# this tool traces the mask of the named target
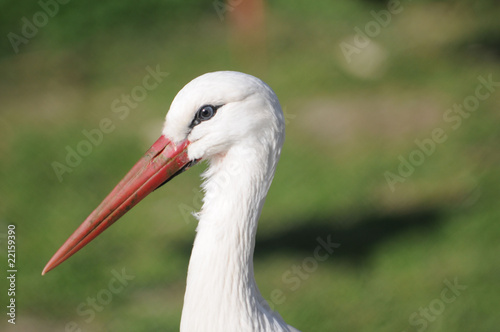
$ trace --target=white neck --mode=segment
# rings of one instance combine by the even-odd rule
[[[249,144],[234,146],[224,155],[213,158],[205,175],[207,179],[204,185],[205,194],[203,207],[199,214],[200,219],[189,265],[186,290],[181,322],[181,332],[222,331],[289,331],[288,327],[277,313],[272,312],[262,297],[255,282],[253,267],[253,257],[258,219],[273,176],[281,147],[267,147],[256,139],[254,144]]]

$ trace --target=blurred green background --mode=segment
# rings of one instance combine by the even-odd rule
[[[500,182],[499,131],[500,84],[480,87],[482,78],[500,83],[500,8],[497,1],[360,1],[231,1],[69,1],[64,4],[49,2],[2,0],[0,4],[0,98],[1,102],[0,135],[0,235],[2,331],[179,331],[187,265],[197,222],[188,214],[200,208],[199,175],[206,165],[198,166],[152,194],[86,248],[46,276],[39,276],[45,263],[159,135],[165,114],[178,89],[201,73],[218,70],[239,70],[262,78],[276,91],[287,117],[287,137],[279,166],[258,227],[254,272],[261,292],[290,324],[303,331],[498,331],[500,300],[500,210],[497,199]],[[7,227],[16,224],[17,248],[16,326],[7,323]],[[126,114],[113,112],[113,102],[141,85],[149,67],[169,74]],[[67,164],[68,150],[84,149],[85,133],[97,129],[104,118],[111,119],[114,129],[58,179],[53,163]],[[319,238],[341,244],[324,262],[313,258]],[[110,281],[124,271],[130,278],[118,292],[110,293]],[[444,142],[429,143],[436,129]],[[465,103],[470,111],[448,111]],[[489,97],[475,99],[477,89]],[[281,293],[278,301],[270,295],[278,289]],[[87,298],[97,298],[93,308]]]

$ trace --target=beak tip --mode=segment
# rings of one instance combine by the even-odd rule
[[[41,275],[43,276],[50,271],[55,268],[58,264],[54,264],[53,259],[53,257],[45,266],[42,271]]]

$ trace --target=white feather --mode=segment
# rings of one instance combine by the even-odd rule
[[[277,96],[264,82],[252,76],[237,72],[216,72],[203,75],[188,83],[175,97],[166,118],[163,134],[175,142],[189,140],[188,154],[191,159],[204,159],[210,163],[204,175],[203,188],[205,192],[194,244],[188,270],[187,283],[181,322],[181,332],[293,332],[297,330],[287,325],[278,313],[272,311],[261,295],[254,279],[253,257],[258,220],[279,159],[285,133],[284,117]],[[197,111],[204,105],[221,106],[213,118],[190,128],[191,123]]]

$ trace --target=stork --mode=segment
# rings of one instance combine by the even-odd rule
[[[118,219],[151,192],[200,161],[206,160],[209,166],[202,176],[204,180],[202,187],[205,193],[201,210],[196,215],[199,221],[188,269],[186,288],[180,328],[180,332],[298,332],[298,330],[286,324],[280,315],[272,310],[261,295],[254,279],[253,257],[258,220],[280,156],[285,134],[285,125],[283,113],[276,95],[270,87],[258,78],[241,72],[222,71],[208,73],[194,79],[182,88],[172,102],[160,137],[103,201],[87,218],[54,255],[44,268],[42,275],[54,268],[79,250]]]

